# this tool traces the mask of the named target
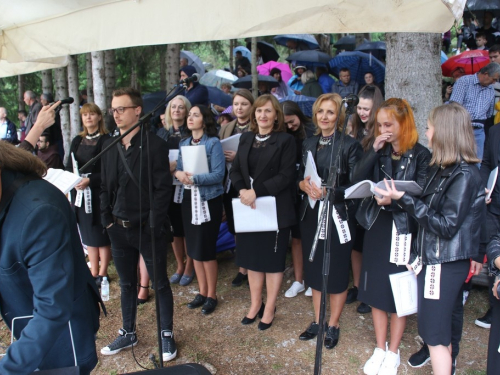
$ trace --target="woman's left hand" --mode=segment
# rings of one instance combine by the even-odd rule
[[[394,182],[391,178],[391,182],[390,186],[388,182],[384,177],[384,181],[386,189],[386,190],[375,187],[375,190],[378,194],[383,196],[383,198],[379,198],[375,197],[380,206],[380,201],[387,202],[385,201],[389,202],[384,204],[391,204],[390,200],[392,199],[394,200],[398,200],[403,196],[405,192],[397,191]]]
[[[241,190],[240,191],[240,200],[242,204],[249,206],[253,209],[255,209],[255,205],[256,195],[254,190],[252,189],[243,189]]]
[[[497,288],[500,281],[500,279],[499,279],[495,281],[492,288],[493,296],[494,294],[495,298],[500,299],[500,298],[497,292]]]
[[[78,190],[83,190],[89,186],[90,180],[89,178],[82,178],[81,182],[80,182],[74,187]]]

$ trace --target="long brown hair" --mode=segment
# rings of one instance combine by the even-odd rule
[[[276,98],[272,95],[268,94],[265,94],[258,97],[254,102],[252,109],[251,116],[250,115],[251,121],[249,126],[249,130],[255,133],[259,133],[259,130],[255,114],[256,109],[263,106],[270,101],[277,115],[277,119],[273,125],[273,132],[285,132],[286,128],[284,122],[284,116],[280,104]]]
[[[414,118],[413,112],[410,105],[406,100],[397,98],[390,98],[383,102],[379,109],[377,111],[376,116],[382,110],[386,111],[400,124],[400,134],[399,138],[400,152],[403,153],[414,147],[418,140],[418,134]],[[374,138],[378,137],[380,134],[379,126],[375,126],[374,133]]]
[[[431,146],[433,152],[430,165],[440,165],[444,167],[457,163],[461,160],[471,164],[479,163],[480,161],[477,157],[475,139],[472,128],[470,115],[466,109],[457,103],[452,103],[439,106],[433,109],[429,115],[428,120],[434,128],[434,133],[432,137]]]
[[[312,111],[313,112],[313,116],[312,120],[316,128],[315,136],[321,133],[321,129],[318,127],[316,115],[320,108],[321,104],[325,101],[331,101],[335,104],[337,112],[338,112],[337,117],[337,121],[336,130],[342,131],[344,125],[345,115],[345,108],[343,105],[341,95],[334,93],[321,94],[314,103]]]
[[[371,85],[365,85],[358,94],[359,98],[367,99],[372,101],[373,105],[367,122],[363,125],[357,111],[352,115],[352,135],[355,139],[358,135],[359,132],[363,127],[366,131],[366,135],[360,141],[365,152],[372,146],[374,138],[373,136],[374,132],[374,126],[376,122],[376,113],[378,109],[384,101],[383,96],[380,90],[377,86]]]
[[[44,162],[30,153],[22,149],[16,147],[7,142],[0,142],[0,170],[5,169],[21,172],[27,174],[36,174],[41,177],[42,177],[46,174],[47,168]]]
[[[108,131],[105,126],[104,119],[103,115],[100,109],[96,104],[92,103],[86,103],[81,107],[80,111],[80,115],[82,115],[86,113],[94,113],[100,116],[101,118],[99,121],[98,126],[98,130],[100,135],[103,135],[108,133]],[[83,130],[79,134],[79,136],[83,138],[87,135],[88,135],[88,131],[86,127],[84,126],[83,125]]]

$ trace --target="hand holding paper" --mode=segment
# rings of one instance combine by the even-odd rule
[[[388,182],[384,177],[384,181],[386,189],[386,190],[381,189],[377,187],[375,187],[375,192],[380,195],[384,197],[388,197],[392,199],[397,200],[401,198],[404,194],[404,192],[398,191],[395,186],[394,182],[391,178],[391,182],[390,186]]]

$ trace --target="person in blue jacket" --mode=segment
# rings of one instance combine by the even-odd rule
[[[184,96],[190,101],[191,105],[200,105],[209,106],[209,97],[208,90],[206,86],[202,85],[198,82],[191,82],[186,84],[186,88]],[[188,65],[181,68],[179,72],[181,81],[191,77],[197,72],[194,66]]]
[[[27,375],[38,369],[43,370],[63,368],[75,366],[75,358],[81,374],[89,374],[97,363],[95,336],[99,327],[99,305],[100,299],[96,285],[86,264],[74,214],[67,199],[58,188],[41,178],[47,171],[42,161],[21,148],[17,148],[6,142],[0,142],[0,311],[6,325],[11,329],[15,317],[34,316],[16,320],[13,333],[16,339],[10,346],[0,362],[0,374]],[[49,111],[42,111],[37,122]],[[70,334],[70,327],[74,344],[73,350]]]

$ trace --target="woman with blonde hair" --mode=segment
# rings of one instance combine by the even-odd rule
[[[107,268],[111,259],[110,240],[106,231],[102,226],[100,218],[100,206],[101,162],[99,161],[83,171],[82,180],[76,187],[72,194],[72,200],[83,244],[87,245],[87,250],[90,263],[91,272],[99,287],[103,278],[108,276]],[[103,144],[109,137],[100,108],[92,103],[85,103],[80,110],[83,128],[82,132],[73,139],[70,149],[70,155],[74,156],[78,166],[73,165],[72,157],[68,158],[66,170],[73,172],[73,168],[80,168],[102,151]]]
[[[317,244],[316,252],[313,263],[308,260],[318,224],[318,217],[326,195],[326,185],[329,175],[331,161],[339,153],[342,131],[344,125],[345,111],[341,97],[337,94],[321,94],[313,105],[313,121],[317,129],[314,137],[304,140],[302,151],[302,158],[299,173],[298,186],[307,196],[315,202],[312,209],[309,203],[309,199],[304,198],[299,212],[303,247],[304,282],[312,288],[313,305],[315,319],[300,336],[300,340],[310,340],[318,335],[322,282],[323,257],[326,237],[320,238]],[[332,224],[324,230],[331,236],[330,243],[330,258],[327,291],[330,302],[330,316],[324,342],[326,349],[333,349],[338,343],[340,331],[340,318],[346,299],[349,280],[349,264],[354,235],[353,220],[349,220],[355,213],[356,206],[355,201],[344,199],[344,192],[351,184],[351,179],[353,168],[362,155],[361,145],[355,139],[346,136],[337,166],[338,171],[332,203],[332,214],[339,219],[339,226]],[[316,165],[317,172],[322,181],[321,186],[317,186],[305,172],[308,155],[312,156]],[[348,232],[353,234],[348,238],[343,234]]]
[[[455,103],[435,107],[431,112],[428,119],[426,135],[433,152],[424,190],[418,198],[401,191],[397,191],[393,183],[386,181],[386,190],[378,189],[377,192],[387,198],[414,218],[419,225],[418,233],[412,255],[412,266],[420,263],[420,267],[411,267],[417,275],[418,291],[418,333],[429,347],[433,373],[437,375],[449,375],[453,367],[451,350],[452,318],[455,301],[461,297],[461,288],[468,275],[470,267],[470,259],[478,256],[481,223],[485,217],[486,206],[484,189],[477,165],[476,146],[469,114],[463,107]]]
[[[364,372],[369,375],[383,374],[396,374],[400,361],[399,347],[406,324],[406,317],[398,317],[390,283],[389,275],[405,271],[411,242],[411,236],[416,234],[417,224],[415,220],[387,197],[371,196],[362,200],[356,215],[357,222],[366,230],[364,238],[362,266],[358,299],[372,307],[372,314],[376,340],[376,348],[371,358],[365,363]],[[355,181],[368,179],[374,182],[381,182],[384,178],[397,180],[414,181],[423,188],[430,159],[430,152],[423,146],[418,143],[418,135],[412,110],[407,100],[392,98],[382,103],[376,114],[377,121],[374,130],[374,140],[370,148],[355,167],[354,176]],[[388,313],[391,313],[390,324],[390,340],[387,344]],[[399,247],[399,243],[408,245]]]

